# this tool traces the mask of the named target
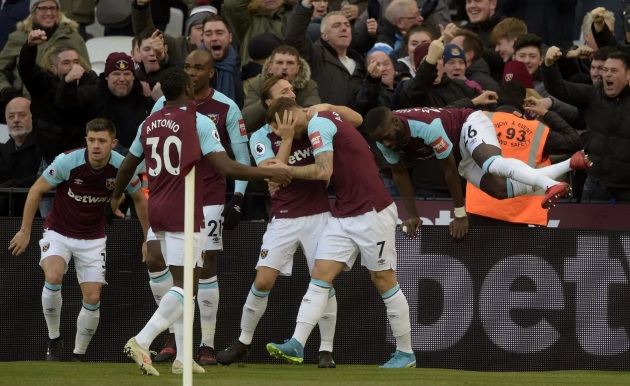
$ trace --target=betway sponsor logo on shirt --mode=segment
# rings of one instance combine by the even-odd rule
[[[289,158],[288,161],[289,164],[294,164],[307,158],[312,156],[312,152],[311,148],[307,148],[307,149],[295,151]]]
[[[105,203],[109,197],[105,196],[106,197],[97,197],[89,195],[77,195],[73,193],[71,189],[69,189],[68,192],[68,196],[78,202],[85,203]]]

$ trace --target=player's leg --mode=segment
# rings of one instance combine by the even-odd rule
[[[336,365],[332,355],[337,316],[337,301],[335,288],[331,288],[329,292],[328,299],[324,313],[318,322],[321,339],[318,358],[318,368],[335,368]],[[302,230],[300,240],[301,245],[307,260],[309,270],[311,273],[315,262],[314,257],[317,250],[317,242],[318,238],[312,236],[321,234],[330,215],[329,211],[321,214],[305,217],[301,219],[306,222],[301,228]]]
[[[271,343],[267,345],[268,352],[273,356],[284,359],[291,363],[303,363],[303,348],[315,325],[323,317],[334,278],[345,269],[351,269],[358,253],[357,245],[345,235],[338,219],[331,217],[319,238],[316,259],[313,269],[309,286],[301,304],[297,318],[296,328],[292,338],[283,344]]]
[[[82,307],[77,319],[77,330],[72,360],[75,361],[82,361],[88,346],[98,326],[100,318],[100,299],[103,283],[106,283],[105,279],[106,265],[106,237],[94,240],[73,240],[72,252],[77,273],[77,278],[82,290]]]
[[[373,211],[354,218],[344,219],[344,228],[352,237],[359,246],[361,255],[361,262],[370,272],[370,278],[380,294],[385,304],[389,323],[393,334],[396,340],[396,351],[388,362],[380,368],[398,368],[415,367],[416,362],[415,357],[411,344],[411,330],[408,303],[397,282],[395,273],[397,261],[395,238],[396,221],[398,216],[395,204],[391,205],[379,212]]]
[[[155,236],[150,227],[147,234],[147,257],[145,262],[148,270],[150,279],[149,285],[158,308],[162,299],[173,286],[173,280],[171,272],[166,264],[159,241]],[[163,347],[153,360],[157,363],[165,362],[174,359],[177,354],[173,326],[168,326],[169,332],[164,338]]]
[[[202,366],[217,364],[214,348],[214,339],[216,328],[217,314],[219,303],[219,289],[217,277],[218,271],[218,253],[222,248],[222,217],[223,205],[213,205],[211,206],[204,206],[203,211],[206,225],[202,232],[206,232],[204,257],[203,266],[198,284],[197,302],[200,310],[200,322],[202,335],[197,357],[198,363]]]
[[[257,272],[256,277],[243,307],[241,322],[241,333],[238,339],[232,342],[229,347],[219,353],[217,357],[218,362],[223,365],[229,365],[234,362],[241,360],[248,355],[255,330],[267,307],[269,293],[279,275],[287,276],[291,275],[294,254],[298,245],[298,232],[300,225],[296,219],[273,219],[263,237],[263,241],[256,268]]]
[[[53,231],[44,231],[43,237],[39,242],[41,254],[40,266],[42,267],[45,277],[45,283],[42,292],[42,307],[48,330],[49,338],[46,361],[61,361],[64,343],[60,335],[60,316],[62,305],[62,296],[61,292],[63,276],[67,270],[67,266],[71,257],[71,253],[66,246],[62,236]]]

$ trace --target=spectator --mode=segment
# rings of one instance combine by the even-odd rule
[[[389,4],[385,10],[384,16],[380,21],[379,33],[376,42],[388,44],[394,51],[398,51],[403,45],[404,37],[412,27],[422,24],[423,20],[418,5],[415,0],[394,0]],[[400,55],[396,53],[393,59],[397,59]]]
[[[514,53],[514,49],[513,46],[516,39],[522,35],[527,33],[527,25],[522,20],[514,18],[506,18],[497,24],[493,29],[491,35],[491,39],[495,45],[495,51],[498,52],[503,62],[507,62],[511,60]]]
[[[95,82],[97,75],[89,69],[86,59],[80,56],[76,50],[62,43],[55,44],[46,51],[42,60],[42,68],[36,64],[36,57],[38,50],[38,46],[45,43],[45,36],[42,30],[34,30],[29,33],[27,41],[21,49],[18,64],[18,70],[26,88],[31,96],[30,108],[35,120],[37,129],[35,133],[38,149],[43,159],[42,171],[51,163],[58,154],[71,149],[85,146],[85,126],[88,120],[84,113],[73,108],[65,109],[60,108],[55,105],[55,97],[59,83],[67,81],[77,83],[82,87]],[[42,215],[46,215],[47,211],[42,209]]]
[[[534,168],[546,167],[545,170],[550,172],[549,177],[555,179],[571,170],[571,165],[579,165],[584,159],[583,153],[579,152],[574,159],[564,161],[549,168],[551,164],[550,156],[555,155],[571,154],[582,149],[583,145],[577,132],[557,114],[545,108],[540,100],[531,97],[526,99],[526,90],[522,84],[514,81],[509,81],[502,85],[498,93],[498,101],[495,112],[485,113],[493,122],[501,148],[503,157],[519,159]],[[466,190],[466,208],[470,224],[474,226],[526,226],[530,224],[541,226],[547,226],[549,211],[540,207],[540,195],[525,195],[506,200],[495,199],[468,183]],[[541,118],[543,122],[529,121],[522,118],[526,110],[530,111]]]
[[[443,58],[444,64],[444,72],[449,78],[462,80],[473,90],[480,95],[483,91],[482,87],[475,81],[467,79],[465,75],[466,67],[466,58],[461,48],[454,44],[450,44],[445,47]]]
[[[94,83],[83,85],[77,85],[76,81],[62,82],[57,92],[55,102],[60,108],[74,108],[85,113],[90,121],[95,118],[105,118],[112,121],[116,128],[116,136],[118,140],[115,150],[122,154],[126,154],[136,135],[139,125],[149,114],[154,103],[153,99],[145,96],[141,85],[134,75],[134,66],[131,57],[121,52],[114,52],[109,55],[106,62],[104,71]]]
[[[591,61],[589,67],[589,74],[578,74],[574,76],[570,79],[571,82],[578,83],[588,84],[592,85],[598,82],[602,81],[603,66],[610,53],[618,51],[616,47],[602,47],[593,52]]]
[[[321,103],[318,86],[311,78],[311,72],[310,67],[304,59],[300,58],[296,49],[290,46],[283,45],[279,47],[272,52],[271,56],[264,66],[264,73],[257,77],[250,83],[246,101],[242,111],[247,131],[251,133],[257,130],[265,124],[265,115],[267,104],[261,104],[260,95],[266,80],[274,76],[278,76],[290,83],[291,90],[284,90],[284,92],[290,92],[294,93],[296,102],[302,106],[308,107]]]
[[[23,46],[27,41],[29,32],[39,29],[46,33],[46,41],[38,46],[36,59],[36,63],[41,66],[44,51],[54,44],[63,43],[77,50],[80,56],[89,60],[88,52],[83,39],[78,32],[78,27],[77,23],[67,18],[59,9],[59,2],[55,0],[30,0],[30,15],[24,20],[18,24],[17,30],[9,35],[8,41],[0,53],[0,100],[7,102],[17,96],[26,95],[26,90],[23,89],[23,83],[17,71],[17,59]]]
[[[602,7],[598,7],[584,16],[582,27],[583,38],[587,46],[596,51],[599,47],[595,36],[603,33],[605,27],[611,37],[611,38],[606,45],[616,45],[616,40],[610,31],[614,31],[615,20],[615,16],[613,12],[609,11]]]
[[[457,45],[463,49],[466,60],[466,70],[465,74],[467,78],[479,83],[484,90],[498,91],[499,85],[495,79],[491,75],[488,64],[483,57],[483,43],[477,34],[469,30],[460,28],[455,33],[451,43]]]
[[[594,165],[589,169],[582,196],[582,202],[593,200],[602,200],[616,202],[625,202],[630,201],[630,143],[627,134],[630,130],[630,121],[626,118],[630,107],[630,92],[628,84],[630,80],[630,58],[625,53],[614,52],[609,55],[603,67],[603,81],[593,85],[575,84],[562,79],[556,62],[561,54],[560,49],[554,46],[548,49],[542,69],[542,76],[546,89],[553,95],[564,101],[584,110],[587,134],[585,141],[585,146]]]
[[[401,48],[401,54],[403,57],[396,59],[396,66],[395,64],[397,79],[402,80],[416,76],[415,67],[412,63],[414,49],[419,45],[425,43],[430,43],[434,37],[430,30],[426,26],[418,25],[413,27],[405,34]]]
[[[247,98],[250,82],[263,72],[263,67],[265,63],[275,49],[283,45],[283,40],[275,35],[268,33],[262,33],[249,40],[248,51],[251,59],[241,70],[241,77],[243,81],[243,88],[246,99]],[[247,105],[247,99],[245,103]]]
[[[153,26],[152,30],[158,29],[164,32],[170,20],[170,9],[175,8],[180,9],[185,16],[191,10],[192,0],[185,0],[186,4],[181,0],[163,0],[150,2],[152,0],[128,0],[121,3],[119,0],[98,0],[97,13],[97,19],[102,20],[104,14],[109,12],[112,8],[123,6],[124,7],[131,3],[131,12],[123,14],[119,11],[116,15],[117,23],[111,25],[101,22],[105,27],[104,36],[135,36],[135,28],[133,25],[133,7],[137,4],[142,7],[150,7],[151,23]]]
[[[164,44],[164,36],[160,31],[156,30],[151,34],[147,33],[138,37],[136,40],[139,44],[140,61],[135,69],[135,74],[137,79],[149,87],[144,89],[145,95],[150,97],[151,91],[160,80],[163,71],[168,68],[175,67],[175,63],[170,58],[168,54],[168,46]]]
[[[312,43],[305,35],[312,11],[312,4],[310,0],[305,0],[296,6],[287,26],[285,41],[288,45],[294,46],[311,67],[312,77],[319,87],[319,94],[322,102],[338,105],[349,106],[353,93],[361,84],[366,75],[363,58],[360,54],[350,48],[352,40],[352,30],[348,18],[341,12],[331,12],[323,18],[321,26],[321,36],[318,42]]]
[[[492,31],[497,24],[506,17],[497,9],[497,0],[466,0],[466,12],[469,19],[469,23],[462,27],[478,34],[482,40],[484,47],[483,57],[489,65],[492,76],[496,81],[500,79],[503,69],[504,63],[500,56],[495,50],[495,45],[491,38]]]
[[[210,51],[214,59],[215,75],[212,80],[212,87],[216,89],[231,99],[242,109],[244,101],[244,95],[241,77],[239,60],[236,49],[232,43],[233,37],[231,30],[226,20],[219,15],[211,14],[203,20],[203,48]]]
[[[307,30],[307,34],[309,38],[312,42],[316,42],[320,36],[321,21],[328,12],[328,0],[315,0],[312,2],[313,6],[313,12],[312,17]]]
[[[16,30],[17,23],[26,18],[29,14],[29,0],[5,0],[0,10],[0,47],[4,47],[6,45],[9,35]]]
[[[280,38],[284,37],[286,25],[289,17],[297,0],[224,0],[221,10],[221,14],[230,24],[238,40],[241,47],[240,53],[241,67],[250,61],[248,47],[249,39],[262,33],[270,33],[275,35]]]
[[[186,21],[184,35],[175,37],[168,34],[164,34],[164,44],[169,47],[169,54],[173,62],[178,65],[183,65],[185,57],[191,52],[196,49],[202,48],[203,38],[203,19],[210,14],[217,14],[217,8],[205,5],[193,8],[190,13]],[[131,11],[133,31],[133,36],[140,36],[147,33],[151,34],[157,29],[152,18],[152,10],[147,0],[134,0],[132,3],[132,11]]]
[[[29,101],[21,96],[8,102],[6,110],[6,120],[10,137],[8,141],[0,146],[0,188],[28,188],[37,180],[41,157],[37,150],[32,131],[33,127]],[[12,208],[8,207],[9,198],[3,195],[0,198],[0,216],[10,215],[19,216],[25,203],[25,196],[14,195]]]

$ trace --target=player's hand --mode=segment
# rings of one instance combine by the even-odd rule
[[[561,49],[556,46],[551,46],[547,51],[544,61],[545,66],[549,67],[553,65],[562,55]]]
[[[379,79],[381,78],[382,72],[381,65],[375,61],[372,61],[368,66],[367,70],[369,74],[372,78]]]
[[[147,247],[147,243],[145,240],[142,245],[142,262],[145,263],[148,255]]]
[[[469,227],[468,218],[467,216],[463,217],[455,218],[449,225],[450,234],[454,240],[458,241],[463,239],[468,232]]]
[[[542,118],[549,110],[544,106],[544,100],[540,99],[530,96],[525,99],[523,107],[527,111],[532,112],[536,114]]]
[[[476,106],[483,105],[481,106],[486,106],[494,104],[496,104],[498,99],[498,96],[496,92],[488,90],[486,90],[481,94],[473,99],[472,100],[473,104]]]
[[[373,18],[369,18],[368,20],[367,18],[366,24],[368,35],[372,36],[372,37],[377,35],[378,27],[378,22],[377,20]]]
[[[445,48],[443,40],[444,40],[444,35],[439,38],[431,42],[428,51],[427,55],[425,60],[432,65],[436,65],[438,60],[442,58]]]
[[[289,185],[292,179],[292,176],[289,170],[287,165],[277,159],[273,159],[268,162],[268,166],[263,168],[269,170],[270,176],[265,180],[277,183],[284,188]]]
[[[73,64],[73,65],[71,69],[65,77],[65,82],[67,83],[78,82],[85,72],[85,70],[81,65],[77,64]]]
[[[106,223],[113,226],[113,221],[116,217],[119,218],[124,218],[125,216],[119,209],[119,205],[124,199],[124,195],[117,199],[112,197],[105,204],[105,215]]]
[[[412,217],[402,222],[401,227],[401,229],[408,237],[413,239],[419,230],[419,229],[422,224],[422,220],[420,218],[416,217]]]
[[[45,43],[47,40],[46,32],[40,29],[36,29],[31,31],[28,35],[27,40],[27,44],[30,46],[36,46]]]
[[[292,111],[284,110],[283,118],[277,113],[275,113],[275,124],[271,126],[273,132],[283,140],[293,140],[295,132],[295,128],[298,120],[294,118]]]
[[[30,240],[30,233],[20,229],[12,239],[9,244],[9,251],[15,256],[19,256],[25,251],[29,244]]]
[[[163,61],[165,57],[166,53],[166,47],[164,43],[164,37],[162,31],[156,29],[151,36],[150,46],[155,50],[156,56],[159,61]]]
[[[272,197],[280,190],[281,186],[278,184],[271,181],[268,181],[268,190],[271,197]]]
[[[327,103],[320,103],[322,104],[317,104],[309,107],[306,112],[307,118],[310,120],[317,112],[326,111],[331,111],[331,109],[332,105]]]
[[[592,57],[593,53],[593,49],[585,45],[582,45],[573,50],[568,51],[566,55],[567,58],[569,58],[588,59]]]
[[[230,200],[225,206],[223,211],[221,215],[223,218],[223,225],[224,229],[229,230],[233,230],[239,222],[241,218],[242,213],[243,195],[240,193],[235,193]]]
[[[352,21],[358,18],[359,14],[359,10],[357,5],[351,4],[347,4],[349,5],[346,5],[341,8],[341,12],[345,15],[348,20],[348,21]]]

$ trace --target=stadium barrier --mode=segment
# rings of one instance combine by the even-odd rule
[[[630,231],[613,231],[529,228],[499,229],[473,228],[463,242],[452,243],[446,227],[423,227],[419,238],[410,241],[398,231],[397,236],[399,282],[410,304],[413,344],[419,366],[488,371],[529,371],[573,369],[630,370],[630,289],[629,285]],[[86,355],[86,361],[128,362],[122,351],[124,343],[144,326],[156,308],[148,283],[148,276],[141,259],[141,231],[137,220],[119,220],[107,228],[107,284],[103,289],[100,324]],[[44,360],[47,334],[40,301],[44,277],[39,265],[38,240],[41,234],[41,218],[34,223],[29,247],[23,256],[13,258],[7,251],[8,241],[19,230],[20,219],[0,217],[0,361]],[[380,364],[387,360],[395,345],[388,328],[384,306],[365,269],[357,265],[352,271],[341,274],[335,282],[339,307],[334,356],[339,364]],[[215,349],[222,349],[239,336],[241,311],[255,273],[254,269],[266,223],[242,223],[233,231],[224,233],[225,250],[220,254],[219,265],[220,304]],[[264,345],[270,341],[280,342],[292,335],[297,311],[309,280],[305,259],[299,250],[295,258],[293,277],[279,278],[270,295],[267,311],[258,326],[247,363],[281,363],[267,354]],[[80,291],[72,262],[63,283],[62,337],[66,343],[64,357],[67,361],[72,353],[77,316],[81,306]],[[316,363],[319,344],[319,333],[316,327],[307,344],[305,356],[306,363]],[[201,336],[197,320],[194,337],[195,348]],[[151,349],[158,350],[162,340],[158,338]]]

